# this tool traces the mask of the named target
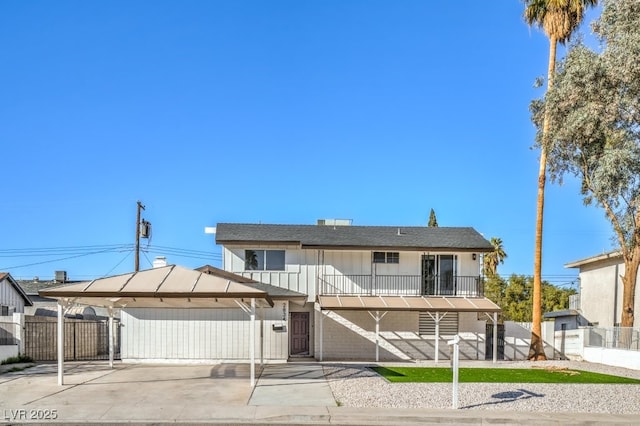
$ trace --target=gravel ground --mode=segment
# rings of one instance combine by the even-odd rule
[[[628,414],[640,413],[640,385],[543,384],[491,383],[460,383],[459,388],[459,409],[564,412]],[[390,383],[369,368],[376,364],[324,364],[324,371],[335,398],[342,406],[364,408],[373,407],[396,408],[422,408],[447,409],[452,407],[452,385],[448,383]],[[495,365],[482,362],[461,364],[461,367],[502,367],[506,368],[557,367],[597,372],[640,379],[640,371],[578,361],[550,361],[534,363],[523,361],[521,362],[501,362]],[[404,364],[384,363],[377,364],[384,366],[400,365],[407,366],[434,366],[433,362],[427,363]],[[445,363],[440,363],[444,368],[449,366]]]

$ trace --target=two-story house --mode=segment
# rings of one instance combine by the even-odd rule
[[[493,250],[492,244],[471,227],[459,227],[352,226],[350,221],[324,220],[315,225],[290,225],[222,223],[217,225],[216,241],[222,248],[223,270],[263,283],[307,295],[307,304],[288,305],[288,356],[312,356],[318,359],[432,359],[448,355],[449,350],[443,340],[448,336],[466,332],[470,335],[463,357],[484,360],[485,346],[484,338],[487,321],[492,325],[500,308],[484,297],[481,273],[482,255]]]
[[[623,286],[622,277],[625,272],[624,259],[619,251],[614,251],[571,262],[564,266],[568,268],[575,268],[579,270],[580,287],[578,295],[571,296],[569,307],[576,310],[593,326],[604,328],[619,326],[621,321],[622,311]],[[636,288],[634,312],[640,312],[640,284]],[[636,327],[639,322],[636,320]]]
[[[462,336],[461,359],[484,359],[487,353],[497,354],[497,346],[486,345],[485,335],[491,332],[495,335],[499,307],[484,297],[480,269],[482,254],[493,250],[492,245],[473,228],[362,226],[351,226],[338,221],[325,222],[317,225],[279,225],[222,223],[217,226],[216,242],[222,246],[223,269],[207,267],[196,270],[170,265],[40,291],[40,295],[57,299],[59,316],[76,304],[106,307],[111,317],[116,310],[120,310],[121,359],[126,362],[174,362],[249,361],[282,362],[294,357],[312,357],[319,360],[396,360],[449,358],[449,349],[445,342],[457,333]]]

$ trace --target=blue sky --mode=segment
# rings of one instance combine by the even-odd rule
[[[548,40],[538,29],[529,29],[523,20],[521,1],[453,2],[350,0],[302,1],[170,1],[167,2],[4,1],[0,3],[0,142],[2,149],[2,204],[0,208],[0,268],[18,278],[51,278],[55,270],[66,270],[70,279],[85,279],[132,271],[137,199],[147,207],[142,216],[153,224],[152,239],[142,241],[141,267],[146,269],[156,255],[167,255],[169,262],[191,267],[220,263],[220,249],[203,228],[222,222],[314,224],[318,218],[350,218],[357,225],[426,225],[432,207],[441,226],[473,226],[486,237],[501,237],[508,257],[499,272],[532,275],[538,150],[532,149],[534,134],[528,111],[529,102],[543,93],[532,84],[547,72]],[[577,271],[563,268],[563,264],[612,249],[610,226],[599,208],[583,206],[577,183],[570,180],[563,186],[547,186],[542,278],[561,285],[575,281]]]

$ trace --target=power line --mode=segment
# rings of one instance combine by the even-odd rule
[[[114,244],[112,245],[100,245],[78,246],[60,247],[38,248],[1,249],[0,250],[0,257],[34,257],[49,256],[70,255],[91,253],[97,250],[104,251],[116,251],[130,248],[132,244]]]
[[[108,276],[108,275],[127,259],[133,252],[133,249],[132,249],[112,268],[106,273],[102,276],[104,277]]]
[[[34,266],[66,260],[97,254],[100,254],[109,252],[112,250],[101,250],[103,251],[98,251],[71,256],[44,261],[21,265],[0,267],[0,270],[18,269],[19,268]]]

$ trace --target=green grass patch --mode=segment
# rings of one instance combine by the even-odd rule
[[[459,382],[464,383],[556,383],[560,384],[569,383],[596,384],[640,384],[640,380],[624,377],[615,376],[578,370],[537,368],[531,369],[499,368],[459,368]],[[452,382],[452,372],[451,368],[415,367],[373,367],[373,370],[389,381],[402,383],[411,382]]]

